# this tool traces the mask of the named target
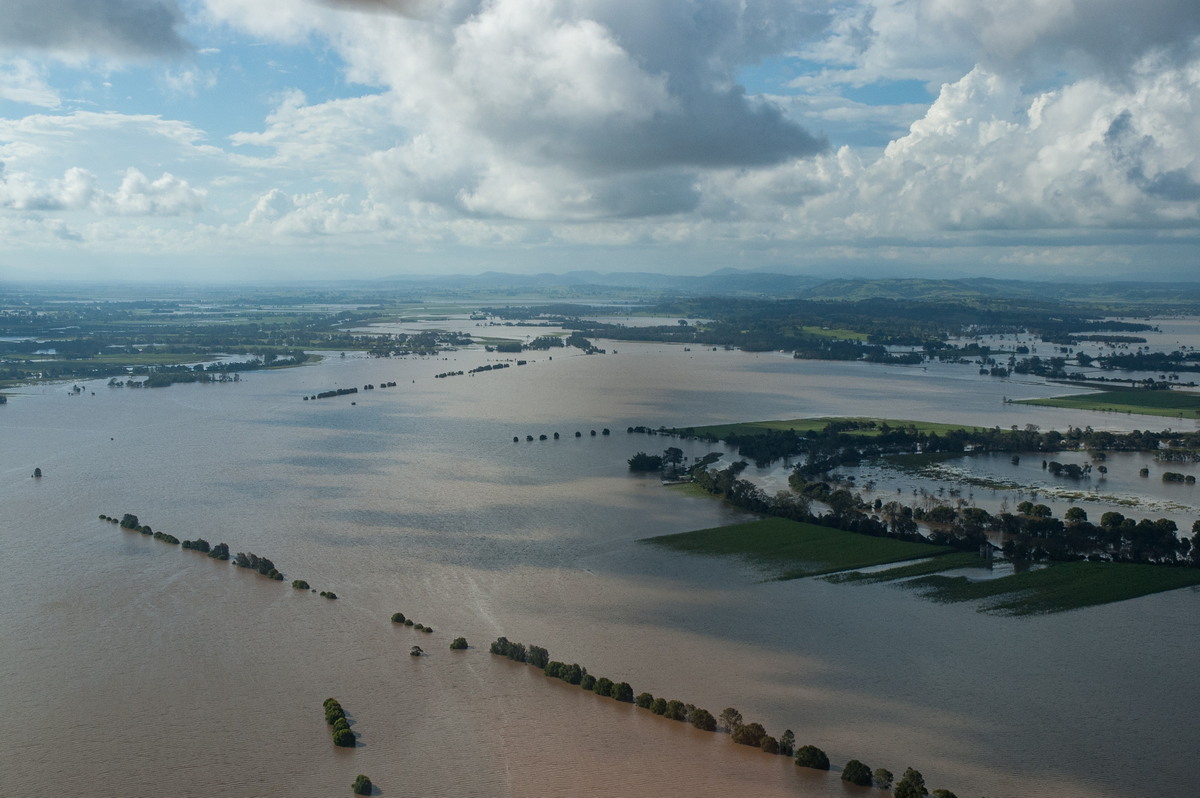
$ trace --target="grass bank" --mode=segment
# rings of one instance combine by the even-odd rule
[[[874,422],[875,428],[847,429],[844,434],[863,437],[874,437],[879,435],[879,428],[885,424],[892,428],[903,427],[925,432],[934,432],[941,434],[954,430],[980,430],[984,428],[966,425],[870,417],[819,417],[784,420],[772,420],[700,426],[692,429],[696,435],[710,434],[720,440],[729,434],[748,435],[762,434],[768,430],[792,430],[802,434],[809,431],[821,432],[832,422]]]
[[[768,518],[740,524],[649,538],[642,541],[680,551],[713,556],[736,556],[773,571],[778,579],[792,579],[946,554],[954,550],[947,547],[868,536],[827,527],[776,518]]]
[[[1200,416],[1200,394],[1162,390],[1114,390],[1079,395],[1036,399],[1014,400],[1014,403],[1076,409],[1126,413],[1181,418]]]
[[[1071,562],[1054,564],[1049,567],[992,580],[972,582],[964,577],[952,577],[936,574],[913,579],[905,584],[920,591],[923,596],[940,602],[983,601],[979,611],[1018,616],[1052,613],[1126,600],[1185,587],[1200,585],[1200,569],[1117,563]]]

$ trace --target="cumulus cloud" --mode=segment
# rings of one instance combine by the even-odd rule
[[[41,182],[28,173],[0,170],[0,208],[27,211],[71,211],[90,210],[102,215],[133,216],[175,216],[200,210],[204,205],[205,192],[168,173],[152,181],[135,168],[128,169],[117,189],[110,192],[100,189],[96,176],[85,169],[73,167],[66,170],[62,178]]]
[[[185,19],[178,0],[5,0],[4,24],[0,26],[0,47],[45,51],[69,59],[93,57],[140,58],[180,55],[191,50],[178,31]]]
[[[44,75],[26,59],[16,59],[5,62],[0,62],[0,100],[4,100],[46,108],[57,108],[60,104],[59,93],[46,83]]]
[[[1136,63],[1154,53],[1180,66],[1196,54],[1196,40],[1200,33],[1200,6],[1190,0],[1158,0],[1138,5],[1136,10],[1122,0],[996,0],[984,4],[970,0],[866,0],[838,7],[827,36],[803,47],[807,57],[833,68],[820,76],[805,76],[800,82],[843,81],[858,85],[882,80],[913,79],[943,82],[957,78],[977,65],[990,70],[1042,80],[1060,78],[1064,70],[1079,78],[1094,74],[1121,82]]]
[[[425,202],[441,202],[464,213],[530,219],[599,217],[685,212],[696,205],[691,184],[699,171],[716,167],[756,167],[814,155],[826,146],[768,100],[747,96],[734,80],[736,69],[820,28],[821,18],[783,1],[748,4],[727,0],[654,3],[574,0],[497,0],[449,3],[431,8],[423,21],[332,13],[308,19],[328,36],[346,60],[351,78],[383,86],[398,142],[371,162],[384,172],[370,177],[380,190],[393,195],[416,191]],[[297,37],[306,23],[285,6],[250,7],[227,0],[208,0],[212,13],[262,34]],[[278,113],[267,132],[238,136],[237,143],[280,143]]]

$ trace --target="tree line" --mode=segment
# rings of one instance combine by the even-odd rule
[[[758,722],[746,722],[737,708],[727,707],[717,716],[702,708],[676,699],[669,700],[644,692],[635,695],[629,682],[616,682],[606,677],[596,677],[579,664],[552,660],[547,648],[512,642],[502,635],[489,646],[490,653],[539,668],[548,678],[556,678],[602,697],[628,703],[670,720],[687,723],[702,731],[728,733],[734,743],[757,748],[768,754],[794,757],[795,765],[828,771],[832,766],[824,750],[812,745],[796,746],[795,733],[788,728],[776,739]],[[893,774],[884,768],[872,770],[857,759],[850,759],[843,770],[841,778],[848,782],[865,786],[875,785],[885,789],[893,788]],[[929,793],[919,772],[909,767],[894,787],[894,798],[921,798]],[[949,790],[934,790],[934,798],[956,798]]]

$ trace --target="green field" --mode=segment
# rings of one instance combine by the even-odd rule
[[[885,423],[891,427],[912,427],[919,431],[943,434],[950,431],[963,429],[978,430],[983,428],[957,424],[865,417],[818,417],[784,420],[773,420],[701,426],[692,428],[696,435],[710,434],[720,440],[729,434],[748,435],[760,434],[766,430],[793,430],[798,433],[812,431],[821,432],[831,422],[875,422],[877,427]],[[877,428],[847,430],[846,434],[867,437],[877,436],[879,433]]]
[[[1079,395],[1036,399],[1014,400],[1014,403],[1038,405],[1071,409],[1091,410],[1171,417],[1200,417],[1200,394],[1170,390],[1114,390]]]
[[[1016,574],[998,579],[973,582],[964,577],[929,575],[904,583],[919,590],[923,596],[940,602],[984,601],[979,611],[1018,616],[1050,613],[1127,600],[1150,594],[1200,585],[1200,569],[1117,563],[1079,562],[1053,564],[1046,568]]]
[[[829,328],[814,326],[805,326],[800,329],[805,333],[811,336],[841,340],[853,340],[866,342],[869,336],[865,333],[843,328]]]
[[[947,547],[868,536],[827,527],[776,518],[768,518],[745,523],[650,538],[642,541],[680,551],[715,556],[736,556],[773,571],[777,579],[792,579],[946,554],[953,550]]]
[[[984,567],[989,563],[974,553],[956,552],[937,557],[882,570],[865,573],[858,571],[849,571],[828,575],[825,580],[835,583],[877,583],[930,575],[957,568]]]

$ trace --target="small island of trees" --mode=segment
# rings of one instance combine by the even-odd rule
[[[340,747],[355,747],[356,743],[355,735],[350,729],[346,715],[340,703],[335,698],[327,698],[323,703],[326,722],[330,726],[333,743]]]

